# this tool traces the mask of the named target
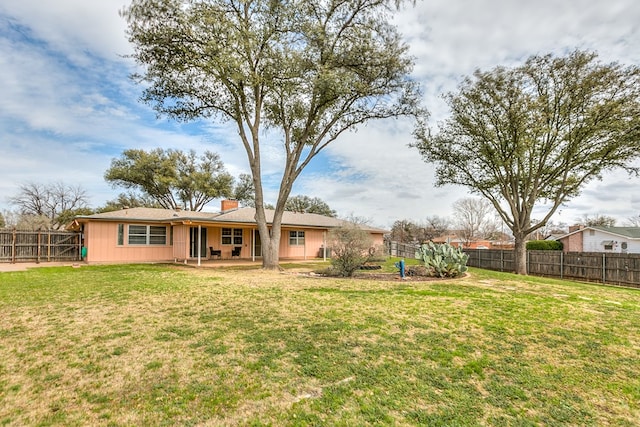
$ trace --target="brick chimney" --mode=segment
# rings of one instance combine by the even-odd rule
[[[569,226],[569,233],[571,233],[580,230],[584,228],[582,225],[572,225],[574,226]]]
[[[237,209],[239,205],[237,200],[222,200],[221,205],[221,212],[223,213],[230,210]]]

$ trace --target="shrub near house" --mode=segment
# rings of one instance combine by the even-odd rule
[[[553,240],[533,240],[526,243],[526,250],[562,250],[564,245],[560,242]]]
[[[355,224],[350,224],[331,230],[328,239],[332,251],[331,264],[331,269],[333,274],[345,277],[350,277],[376,254],[376,249],[374,246],[374,241],[369,233]]]

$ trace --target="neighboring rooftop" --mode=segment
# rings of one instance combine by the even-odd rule
[[[595,226],[585,228],[590,228],[619,235],[630,238],[635,239],[640,239],[640,227],[615,227]]]
[[[596,226],[576,226],[574,230],[573,227],[570,228],[570,232],[561,236],[556,237],[556,240],[559,240],[565,237],[588,230],[597,230],[603,232],[617,235],[632,239],[640,239],[640,227],[618,227]]]

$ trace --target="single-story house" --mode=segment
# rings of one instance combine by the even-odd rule
[[[261,239],[255,222],[255,208],[239,208],[237,201],[223,199],[220,213],[216,213],[152,208],[131,208],[91,215],[75,217],[71,229],[82,231],[86,262],[155,262],[209,259],[256,259],[262,256]],[[280,245],[280,259],[305,259],[323,257],[325,253],[327,234],[331,229],[346,225],[346,221],[317,214],[285,212],[282,219],[282,231]],[[383,244],[383,235],[388,231],[370,227],[363,228],[371,233],[375,246]],[[274,212],[267,210],[267,221],[271,222]]]
[[[563,243],[563,252],[599,252],[622,253],[640,253],[640,227],[616,227],[594,226],[573,226],[569,228],[569,233],[555,239]]]

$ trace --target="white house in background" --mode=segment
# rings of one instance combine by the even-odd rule
[[[615,227],[593,226],[574,226],[569,228],[569,233],[556,239],[563,243],[563,252],[599,252],[622,253],[640,253],[640,227]]]

